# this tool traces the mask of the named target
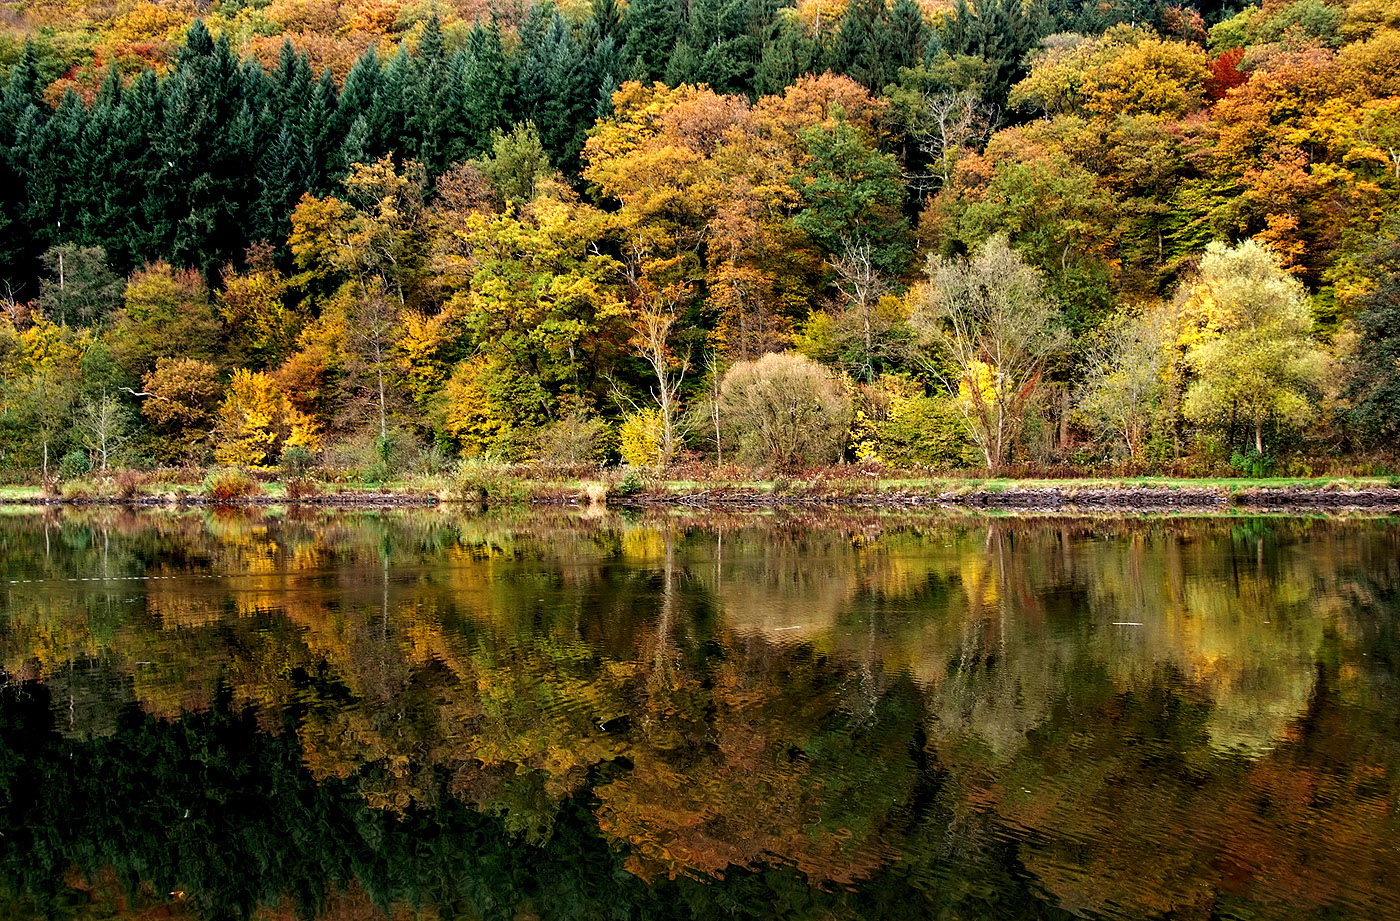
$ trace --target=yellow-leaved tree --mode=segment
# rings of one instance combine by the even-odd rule
[[[277,462],[286,448],[298,445],[312,451],[317,447],[318,437],[313,421],[295,408],[275,380],[267,374],[240,369],[235,371],[218,414],[216,458],[220,463],[251,467],[271,466]]]

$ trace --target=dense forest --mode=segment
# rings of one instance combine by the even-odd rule
[[[0,472],[45,482],[128,466],[318,467],[378,481],[475,457],[552,465],[730,463],[785,469],[844,461],[936,468],[1066,467],[1187,473],[1389,472],[1400,416],[1400,11],[1385,0],[1268,0],[1261,6],[1133,1],[646,0],[484,5],[476,0],[111,3],[99,7],[35,0],[0,15]]]

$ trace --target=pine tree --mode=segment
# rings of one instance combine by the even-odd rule
[[[930,40],[937,34],[927,27],[921,8],[914,0],[895,0],[889,10],[883,38],[882,58],[889,64],[891,79],[897,77],[899,70],[913,68],[919,65],[925,58]]]
[[[630,78],[650,83],[663,77],[679,39],[685,16],[675,0],[638,0],[629,6],[625,22],[627,35],[622,54],[624,63],[628,68]]]
[[[469,34],[464,54],[462,81],[464,140],[465,152],[469,155],[479,154],[489,147],[492,132],[504,128],[508,122],[507,105],[513,80],[511,67],[504,49],[498,23],[493,19],[488,25],[477,23]]]

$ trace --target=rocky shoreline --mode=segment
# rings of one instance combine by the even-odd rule
[[[1014,487],[1003,490],[976,489],[954,492],[906,490],[874,490],[841,495],[789,494],[726,488],[668,495],[645,494],[613,500],[609,504],[625,506],[750,507],[774,507],[800,505],[819,505],[870,508],[928,508],[947,507],[1034,511],[1052,509],[1076,509],[1106,511],[1218,510],[1227,508],[1285,510],[1400,509],[1400,488],[1347,490],[1300,486],[1260,488],[1237,491],[1208,487],[1172,488],[1150,486],[1103,488]]]
[[[52,507],[121,507],[140,508],[263,507],[288,505],[345,508],[419,508],[436,506],[442,502],[438,496],[425,494],[366,493],[330,493],[294,498],[271,496],[256,496],[233,499],[220,499],[197,495],[156,495],[125,498],[117,497],[48,497],[0,498],[0,505]]]

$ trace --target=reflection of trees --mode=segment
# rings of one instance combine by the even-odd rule
[[[828,886],[914,886],[935,899],[978,898],[980,873],[1016,889],[1004,866],[1024,867],[1053,902],[1074,911],[1136,917],[1219,913],[1232,897],[1266,905],[1357,905],[1396,868],[1379,842],[1394,832],[1394,695],[1394,618],[1400,537],[1387,525],[1247,521],[1138,522],[864,517],[812,524],[799,518],[476,520],[447,512],[134,515],[103,511],[0,521],[4,571],[43,581],[10,587],[0,631],[0,661],[7,676],[44,681],[54,727],[82,745],[129,734],[128,702],[170,721],[213,712],[221,688],[269,734],[292,726],[297,769],[399,821],[465,804],[506,837],[553,849],[586,812],[633,872],[664,886],[694,874],[742,883],[769,863]],[[1361,884],[1338,884],[1339,866],[1355,863]],[[96,574],[133,581],[67,582]]]

